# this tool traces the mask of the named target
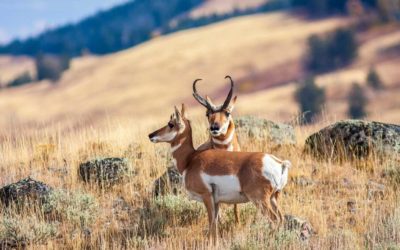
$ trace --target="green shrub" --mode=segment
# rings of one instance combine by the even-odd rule
[[[166,195],[147,202],[139,211],[140,215],[140,220],[139,224],[146,230],[140,230],[139,235],[143,237],[147,234],[160,236],[164,236],[166,226],[183,226],[192,224],[197,222],[197,221],[205,216],[205,210],[202,203],[188,200],[185,196]]]
[[[4,215],[0,221],[0,249],[6,248],[6,246],[21,247],[25,246],[29,244],[41,243],[45,243],[48,239],[53,238],[57,236],[57,226],[53,223],[48,223],[41,220],[34,216],[32,217],[26,217],[19,215]]]
[[[340,28],[335,31],[331,33],[326,36],[322,36],[312,35],[308,40],[308,53],[306,57],[307,67],[310,71],[315,72],[324,72],[336,69],[342,67],[346,66],[351,63],[357,57],[358,51],[358,45],[356,41],[355,35],[353,31],[349,29]]]
[[[269,223],[267,219],[262,219],[251,224],[249,230],[248,234],[245,239],[237,239],[233,241],[230,247],[232,249],[293,249],[294,247],[299,248],[301,242],[298,236],[294,231],[290,231],[282,229],[276,231],[272,230]]]
[[[353,83],[352,87],[349,94],[348,99],[349,104],[348,115],[352,118],[362,118],[366,116],[365,106],[367,105],[367,99],[364,93],[364,91],[360,85],[356,83]]]
[[[379,75],[375,69],[373,68],[371,68],[368,73],[366,81],[368,85],[374,89],[382,89],[383,87],[383,83]]]
[[[310,123],[315,117],[319,115],[325,102],[325,90],[317,86],[313,78],[309,78],[302,84],[298,88],[296,92],[295,97],[300,106],[301,111],[304,115],[303,121],[306,123]]]
[[[91,225],[94,221],[97,215],[98,209],[98,205],[96,200],[92,195],[80,192],[67,192],[63,190],[55,190],[47,197],[43,207],[45,214],[48,214],[62,221],[67,221],[75,226],[83,228]]]
[[[35,62],[37,74],[38,81],[39,80],[47,79],[55,82],[55,81],[59,80],[62,75],[62,73],[70,67],[70,58],[67,56],[60,56],[46,55],[40,54],[35,58]]]

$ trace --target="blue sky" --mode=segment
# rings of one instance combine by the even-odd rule
[[[121,3],[127,2],[127,0],[0,0],[0,44],[6,43],[16,38],[26,38],[37,34],[47,29],[71,22],[76,22],[87,16],[95,13],[100,10],[104,10]]]

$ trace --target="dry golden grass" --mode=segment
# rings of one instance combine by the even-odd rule
[[[291,160],[293,164],[290,174],[290,180],[280,201],[285,214],[293,214],[309,221],[317,233],[308,242],[302,242],[295,232],[283,231],[271,235],[265,220],[259,218],[254,222],[255,210],[252,205],[240,205],[242,224],[236,227],[233,221],[232,206],[223,206],[219,246],[211,246],[207,239],[207,221],[204,208],[196,202],[189,202],[185,196],[169,197],[154,201],[151,192],[152,182],[164,172],[169,163],[168,159],[169,149],[167,145],[150,143],[146,135],[161,124],[163,116],[159,122],[140,128],[132,121],[109,122],[104,128],[90,127],[61,131],[56,128],[49,128],[27,135],[21,129],[18,134],[4,136],[0,146],[0,186],[29,176],[70,193],[63,198],[72,202],[62,202],[58,209],[66,213],[70,210],[81,212],[86,208],[78,207],[82,195],[96,198],[91,206],[92,212],[84,225],[77,224],[75,211],[72,217],[62,217],[55,221],[47,219],[40,210],[28,209],[23,213],[0,213],[0,237],[5,230],[3,225],[9,225],[8,229],[15,227],[22,228],[16,234],[20,236],[30,235],[32,244],[29,248],[68,249],[78,249],[88,245],[94,248],[134,248],[169,249],[190,248],[203,249],[207,248],[228,249],[262,249],[266,247],[283,249],[346,249],[353,248],[357,249],[374,248],[383,249],[400,244],[400,207],[397,186],[381,175],[382,171],[395,165],[390,159],[383,162],[372,159],[373,170],[360,168],[351,163],[338,164],[318,162],[302,153],[304,138],[324,124],[296,128],[298,142],[295,148],[273,150],[266,141],[242,139],[243,150],[272,152],[278,156]],[[85,186],[78,180],[77,171],[79,163],[96,156],[107,156],[112,157],[127,156],[137,174],[128,181],[105,191],[98,190],[95,186]],[[196,146],[207,139],[205,119],[196,116],[192,119]],[[369,195],[367,187],[370,181],[386,185],[383,195]],[[355,203],[355,212],[350,211],[347,204],[350,200]],[[301,184],[301,178],[311,181],[310,185]],[[165,114],[172,109],[164,108]]]
[[[88,57],[75,60],[57,86],[47,82],[0,91],[0,186],[16,181],[29,175],[58,189],[68,190],[78,196],[66,195],[79,201],[82,193],[95,197],[97,208],[93,223],[75,228],[75,223],[63,217],[60,222],[48,221],[40,211],[32,209],[23,214],[0,214],[0,231],[17,220],[24,227],[21,233],[47,238],[34,244],[30,248],[77,249],[90,245],[94,248],[206,248],[211,247],[205,236],[207,224],[203,209],[199,216],[190,216],[182,222],[182,213],[198,212],[197,203],[187,201],[185,196],[157,201],[152,201],[151,184],[169,166],[167,145],[152,145],[146,135],[165,121],[173,106],[185,101],[190,107],[190,115],[193,119],[196,145],[207,140],[204,111],[191,97],[191,82],[198,77],[206,78],[199,89],[206,90],[214,97],[221,98],[224,74],[230,73],[236,79],[246,79],[249,75],[267,71],[281,74],[285,65],[293,66],[291,73],[294,79],[302,74],[298,69],[305,51],[305,41],[310,34],[328,31],[348,22],[337,18],[317,21],[307,21],[282,13],[242,17],[194,30],[185,31],[159,38],[125,51],[102,57]],[[400,37],[397,32],[370,37],[362,45],[359,60],[349,68],[317,77],[317,83],[327,88],[328,100],[323,118],[316,125],[296,128],[298,142],[295,148],[272,151],[267,142],[243,140],[241,145],[245,151],[266,151],[291,160],[294,166],[290,173],[290,181],[282,197],[281,203],[284,211],[309,220],[318,233],[307,242],[301,242],[293,233],[282,231],[271,236],[263,220],[253,224],[254,207],[241,205],[243,223],[237,227],[233,225],[231,206],[224,207],[220,232],[221,236],[219,249],[287,248],[342,249],[388,248],[400,244],[400,212],[397,186],[386,177],[381,176],[382,171],[398,166],[389,159],[383,162],[373,159],[363,168],[358,164],[346,163],[342,164],[317,162],[302,153],[304,139],[314,131],[334,121],[346,117],[346,92],[353,81],[363,82],[370,63],[375,63],[388,88],[378,93],[368,92],[371,101],[368,107],[369,118],[393,123],[400,122],[400,111],[398,58],[380,58],[379,50],[396,43]],[[240,94],[234,115],[252,114],[278,121],[293,121],[298,111],[293,96],[297,83],[288,84],[255,92],[243,90],[246,94]],[[95,156],[128,157],[138,175],[108,191],[100,191],[93,187],[83,185],[77,178],[78,164]],[[367,186],[370,181],[386,184],[383,196],[369,197]],[[347,201],[355,201],[356,209],[354,213],[347,209]],[[314,184],[303,186],[296,180],[311,179]]]
[[[200,88],[215,97],[221,97],[221,87],[227,85],[223,78],[226,74],[230,74],[236,79],[244,78],[251,72],[257,72],[287,64],[299,65],[305,49],[305,42],[308,36],[314,33],[325,32],[346,23],[346,20],[335,18],[318,21],[309,21],[294,17],[286,13],[275,13],[241,17],[193,30],[189,30],[158,38],[128,50],[99,58],[77,59],[56,86],[46,82],[0,91],[0,125],[9,127],[15,124],[30,124],[39,121],[45,125],[57,122],[64,124],[73,121],[77,123],[101,123],[105,113],[112,117],[131,117],[143,122],[163,113],[160,109],[183,101],[190,105],[195,103],[190,94],[192,81],[199,77],[205,78]],[[194,104],[195,112],[200,112],[199,106]],[[295,71],[293,77],[298,76],[299,72]],[[245,101],[239,106],[246,106]]]
[[[21,56],[17,57],[5,56],[0,56],[0,86],[2,87],[7,83],[10,81],[15,79],[16,77],[25,72],[30,72],[31,76],[35,76],[35,70],[34,61],[30,58]]]

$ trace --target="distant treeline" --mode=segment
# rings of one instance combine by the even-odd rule
[[[168,25],[171,20],[177,16],[191,9],[195,6],[203,2],[204,0],[136,0],[118,6],[85,19],[77,24],[68,25],[45,32],[39,36],[22,41],[16,40],[9,44],[0,48],[0,53],[5,54],[28,55],[35,56],[39,53],[63,55],[76,56],[86,52],[97,54],[104,54],[125,49],[149,39],[154,31]]]
[[[38,36],[22,41],[16,40],[5,46],[0,46],[0,54],[7,54],[37,56],[39,54],[67,55],[71,57],[78,56],[86,53],[105,54],[125,49],[146,41],[157,35],[169,33],[185,29],[206,25],[229,18],[244,15],[293,8],[305,9],[311,17],[321,17],[333,14],[347,14],[349,1],[358,4],[368,9],[381,11],[395,9],[390,6],[390,0],[271,0],[258,7],[244,10],[235,10],[230,13],[219,15],[213,15],[196,18],[191,18],[184,14],[206,0],[135,0],[91,16],[76,24],[71,24],[45,32]]]
[[[179,20],[175,26],[169,26],[164,29],[162,33],[169,33],[185,29],[193,28],[202,26],[221,21],[227,19],[240,16],[260,13],[280,10],[285,9],[291,7],[291,0],[270,0],[258,7],[250,8],[241,10],[236,8],[232,13],[218,14],[214,14],[197,18],[183,18]]]
[[[229,18],[237,16],[289,8],[291,0],[272,0],[259,7],[245,10],[236,10],[231,13],[220,15],[213,15],[192,19],[183,14],[206,0],[136,0],[113,8],[107,11],[101,12],[76,24],[68,25],[45,32],[39,36],[22,41],[16,40],[5,46],[0,46],[0,54],[7,54],[35,56],[40,53],[58,55],[67,55],[71,57],[78,56],[86,53],[101,54],[105,54],[125,49],[146,41],[150,39],[155,35],[169,33],[184,29],[202,26]],[[178,21],[172,22],[173,18]]]

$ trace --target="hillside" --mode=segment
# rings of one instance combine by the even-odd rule
[[[0,123],[5,130],[9,126],[34,124],[38,122],[45,126],[62,121],[61,127],[75,126],[79,124],[97,124],[107,117],[111,119],[132,118],[142,125],[171,109],[173,105],[185,102],[191,106],[191,113],[198,114],[202,110],[191,96],[191,85],[193,80],[199,77],[204,78],[199,90],[216,98],[221,98],[227,85],[223,78],[228,73],[236,79],[239,96],[236,114],[256,114],[273,119],[289,121],[297,115],[298,109],[293,97],[296,85],[293,81],[304,76],[302,68],[302,56],[306,51],[305,42],[309,34],[326,32],[346,23],[345,19],[334,18],[317,21],[306,20],[296,17],[283,13],[256,15],[237,18],[213,25],[157,38],[134,48],[103,57],[85,57],[74,60],[71,68],[55,86],[47,82],[43,82],[13,89],[3,90],[0,94]],[[367,71],[371,64],[375,63],[389,89],[376,94],[370,93],[369,118],[395,123],[400,121],[399,88],[398,56],[383,56],[381,51],[400,42],[399,32],[391,28],[387,32],[366,34],[360,50],[360,58],[349,68],[320,76],[316,81],[327,88],[328,101],[325,113],[332,119],[345,118],[347,89],[353,81],[363,83]]]
[[[238,80],[250,74],[273,69],[275,73],[270,75],[271,78],[284,72],[288,78],[295,79],[303,74],[300,68],[301,58],[305,49],[305,41],[310,34],[328,31],[346,22],[339,19],[329,19],[315,22],[303,20],[284,13],[267,15],[257,15],[238,18],[195,30],[190,30],[155,39],[134,48],[104,57],[74,60],[70,70],[65,73],[58,85],[54,86],[46,82],[3,91],[0,95],[1,114],[0,123],[6,125],[11,121],[21,124],[27,124],[38,121],[45,123],[82,119],[93,122],[105,115],[136,118],[142,121],[153,119],[155,115],[164,113],[166,108],[183,101],[191,105],[195,104],[191,95],[191,86],[193,79],[200,77],[205,79],[201,86],[201,90],[205,90],[214,97],[221,97],[221,88],[227,87],[223,77],[228,73]],[[243,95],[239,99],[238,111],[247,106]],[[293,114],[291,109],[282,118],[287,118]],[[281,24],[278,28],[277,23]]]
[[[25,72],[29,72],[32,75],[36,74],[35,73],[35,67],[34,62],[31,58],[27,57],[19,56],[21,57],[9,56],[0,56],[0,85],[2,88],[5,84],[14,79],[19,75]]]

